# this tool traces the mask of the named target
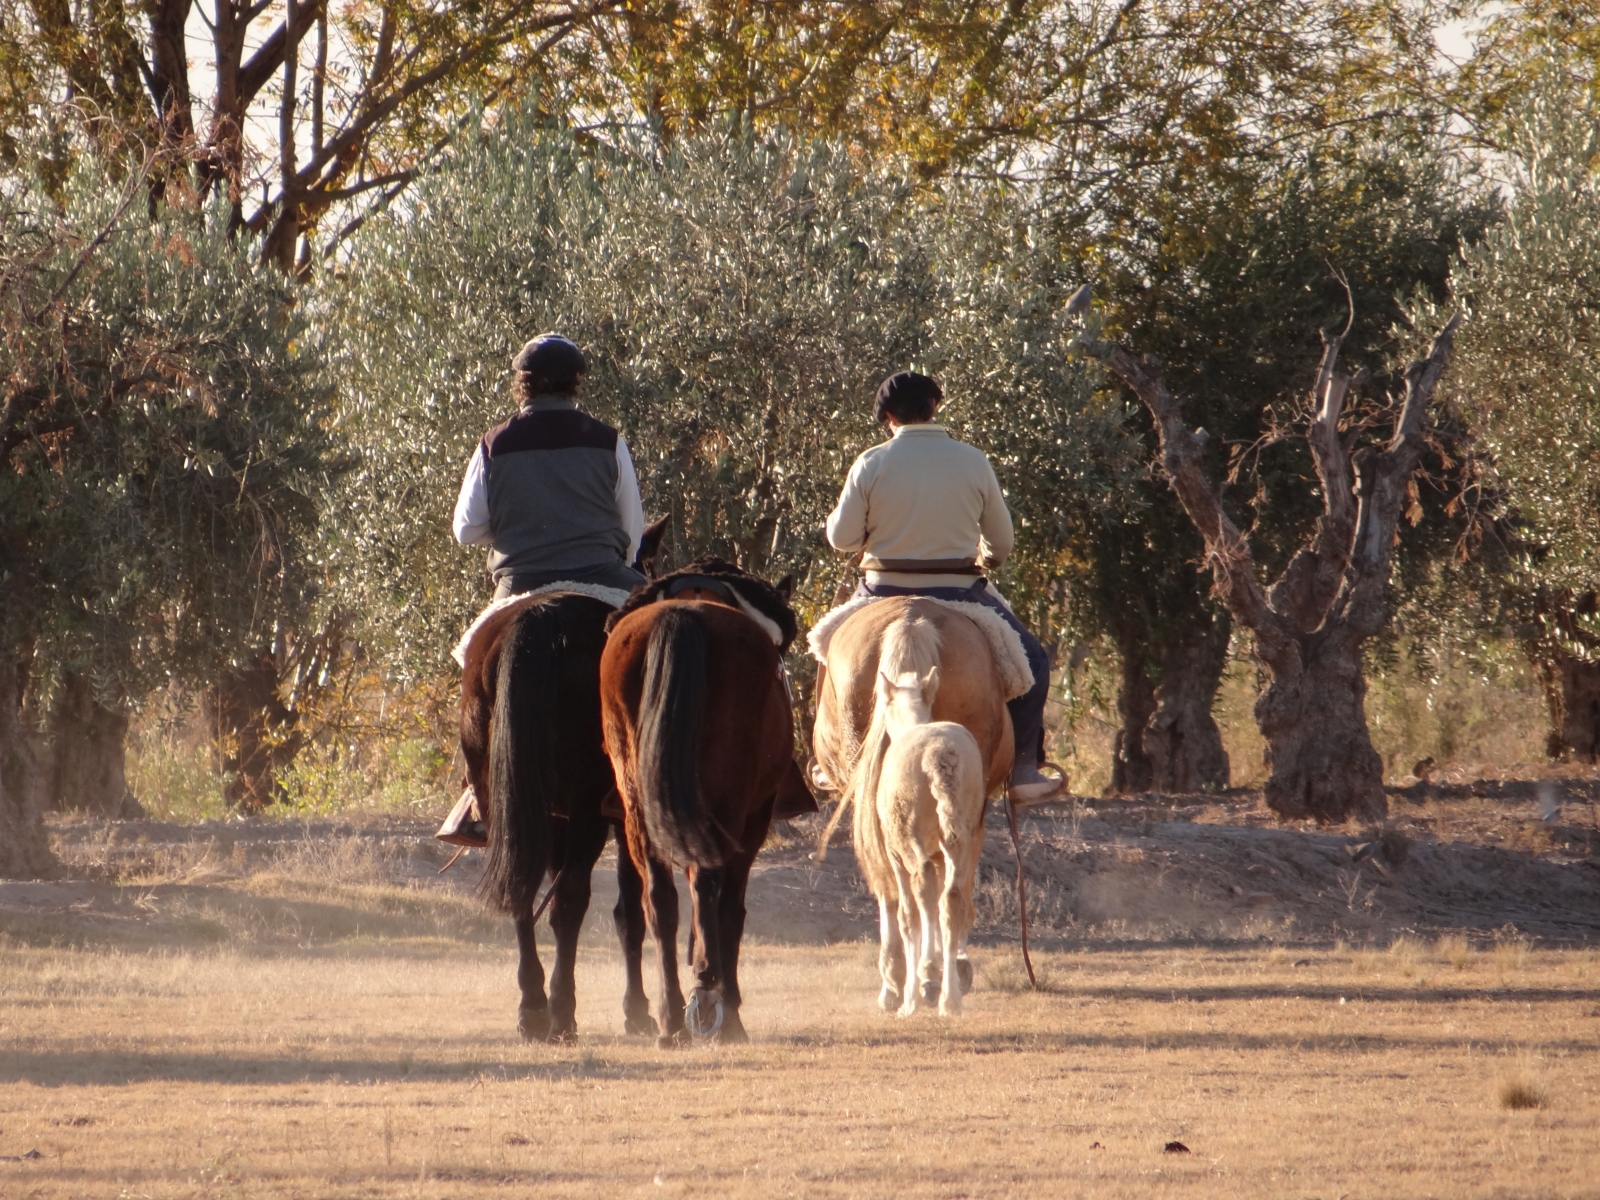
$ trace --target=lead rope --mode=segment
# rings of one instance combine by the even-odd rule
[[[550,903],[556,889],[564,872],[564,865],[556,874],[538,907],[535,909],[531,924],[536,925]]]
[[[1031,987],[1037,990],[1038,986],[1029,950],[1024,867],[1014,803],[1008,795],[1006,802],[1006,808],[1009,827],[1017,862],[1017,887],[1021,934],[1022,952]]]

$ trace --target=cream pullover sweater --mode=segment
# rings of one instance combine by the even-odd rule
[[[983,451],[952,438],[941,425],[921,424],[899,427],[891,439],[863,452],[852,466],[838,502],[826,523],[829,544],[844,552],[863,551],[862,566],[869,582],[914,587],[970,585],[976,576],[951,569],[977,560],[986,566],[996,565],[1011,553],[1014,543],[1013,525],[997,480]]]

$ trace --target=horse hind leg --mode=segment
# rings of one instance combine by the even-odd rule
[[[878,896],[880,932],[879,966],[882,983],[878,1005],[886,1012],[896,1011],[901,1006],[906,980],[906,960],[899,922],[897,898],[892,894]]]
[[[944,971],[938,1006],[941,1015],[955,1015],[961,1013],[964,995],[972,987],[972,967],[965,950],[975,914],[971,898],[976,868],[977,853],[966,855],[970,862],[961,861],[956,847],[949,847],[944,851],[947,865],[945,885],[939,898],[939,912],[944,942]]]
[[[613,912],[613,920],[625,963],[626,984],[623,1002],[625,1033],[632,1035],[644,1035],[656,1033],[644,989],[642,969],[645,922],[643,900],[644,884],[619,829],[617,866],[618,900]]]
[[[588,829],[575,829],[566,840],[563,864],[556,881],[550,920],[555,939],[555,955],[550,979],[551,1041],[575,1040],[577,1034],[576,1013],[575,968],[579,937],[591,896],[591,879],[594,865],[604,844],[604,824]],[[580,844],[577,835],[580,831],[584,837]]]
[[[742,999],[738,972],[741,942],[746,918],[745,901],[750,873],[755,856],[751,853],[728,864],[724,871],[718,914],[718,935],[721,939],[722,981],[721,989],[725,1007],[725,1020],[717,1039],[724,1044],[744,1043],[749,1040],[740,1015]]]
[[[924,860],[915,880],[917,908],[920,924],[919,952],[916,978],[924,1003],[933,1004],[940,1000],[940,971],[939,950],[942,942],[940,914],[941,874],[935,860]]]
[[[891,855],[891,866],[897,884],[898,896],[897,910],[904,976],[901,1005],[897,1011],[899,1017],[908,1017],[916,1011],[919,999],[918,970],[922,947],[921,928],[914,883],[910,874],[898,859]]]
[[[517,976],[521,997],[518,1015],[518,1029],[524,1041],[542,1041],[548,1039],[551,1026],[551,1017],[544,987],[545,976],[542,964],[538,957],[532,909],[531,904],[514,919],[519,949],[519,962]]]
[[[719,934],[723,868],[696,867],[688,870],[692,903],[690,944],[692,956],[691,966],[696,982],[686,1016],[686,1026],[693,1037],[711,1038],[718,1036],[726,1019],[726,1009],[722,989],[723,977],[722,946]]]
[[[679,914],[679,901],[671,867],[651,857],[648,863],[648,900],[646,908],[647,923],[656,941],[661,978],[661,990],[658,1002],[658,1045],[662,1048],[686,1044],[689,1040],[684,1021],[685,1001],[679,980],[676,948]]]

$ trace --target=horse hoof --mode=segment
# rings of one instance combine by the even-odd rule
[[[642,1035],[646,1036],[656,1033],[656,1024],[647,1014],[641,1015],[635,1015],[627,1014],[625,1018],[624,1028],[627,1035]]]
[[[548,1035],[548,1041],[552,1043],[567,1044],[575,1043],[578,1039],[578,1034],[575,1022],[552,1027]]]
[[[969,959],[963,957],[957,960],[955,966],[961,994],[965,995],[972,990],[974,978],[974,969]]]
[[[905,1003],[903,1003],[896,1013],[897,1018],[904,1019],[913,1016],[917,1010],[916,998],[914,994],[908,996]]]
[[[549,1040],[551,1028],[551,1018],[548,1009],[537,1009],[525,1008],[519,1010],[518,1025],[519,1032],[524,1041],[532,1042]]]
[[[727,1013],[722,1028],[716,1036],[716,1040],[719,1044],[726,1045],[745,1044],[749,1043],[749,1037],[736,1010]]]
[[[902,1000],[901,992],[886,985],[880,991],[878,1002],[881,1009],[886,1012],[894,1012],[900,1007]]]
[[[696,988],[691,994],[685,1012],[685,1025],[695,1039],[714,1039],[725,1024],[726,1015],[724,1003],[720,992],[712,989]]]
[[[928,980],[921,983],[921,994],[923,1001],[932,1004],[938,1001],[940,993],[940,983],[936,980]]]
[[[658,1049],[673,1049],[686,1047],[692,1044],[692,1037],[685,1028],[669,1033],[661,1034],[657,1039]]]

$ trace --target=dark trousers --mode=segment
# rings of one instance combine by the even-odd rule
[[[855,597],[923,596],[936,599],[982,604],[996,611],[1020,636],[1034,680],[1033,688],[1006,703],[1014,726],[1016,764],[1044,762],[1044,715],[1050,680],[1050,658],[1042,645],[999,598],[987,586],[987,581],[981,578],[968,587],[906,587],[884,584],[870,585],[863,579],[855,589]]]
[[[589,567],[554,571],[530,572],[499,576],[496,581],[495,600],[528,592],[554,583],[571,582],[587,583],[630,591],[647,581],[643,575],[619,562]]]

